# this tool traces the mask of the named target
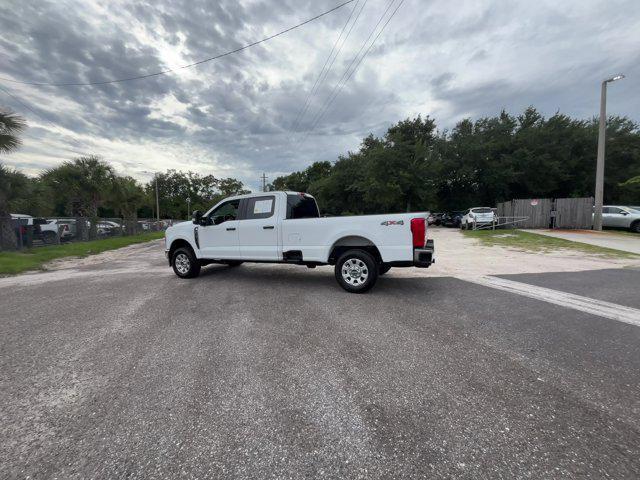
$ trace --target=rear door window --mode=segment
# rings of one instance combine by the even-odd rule
[[[275,203],[275,196],[261,196],[257,197],[253,197],[246,199],[246,207],[244,219],[255,219],[268,218],[273,216]]]

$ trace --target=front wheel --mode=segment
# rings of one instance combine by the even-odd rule
[[[339,258],[335,266],[335,277],[340,286],[345,290],[351,293],[364,293],[373,287],[376,282],[378,274],[378,268],[375,260],[367,251],[354,249],[346,252]]]
[[[172,266],[175,274],[182,278],[192,278],[198,276],[200,272],[200,264],[191,249],[185,248],[178,248],[174,253],[172,259]]]

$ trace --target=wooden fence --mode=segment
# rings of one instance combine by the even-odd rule
[[[594,199],[590,197],[588,198],[566,198],[556,199],[555,204],[555,217],[554,228],[583,229],[591,229],[593,223],[592,218]]]
[[[556,228],[579,229],[592,228],[592,220],[593,198],[570,198],[550,199],[517,199],[497,204],[497,216],[502,217],[525,217],[526,219],[517,223],[516,228]]]

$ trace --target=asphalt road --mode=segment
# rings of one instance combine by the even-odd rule
[[[640,474],[640,327],[623,323],[449,277],[417,278],[384,277],[369,295],[349,295],[337,286],[330,270],[289,266],[245,265],[235,268],[209,266],[197,280],[179,280],[166,265],[157,245],[107,264],[0,281],[0,478],[438,478],[638,478]],[[637,297],[640,270],[569,273],[574,291],[583,279],[591,293],[599,288],[598,276],[606,277],[607,288],[597,292],[610,302],[621,299],[619,289]],[[550,288],[563,288],[571,282],[550,277],[542,283]],[[534,283],[542,276],[514,278]]]

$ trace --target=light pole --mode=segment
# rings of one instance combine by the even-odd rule
[[[620,74],[604,80],[601,85],[601,98],[599,124],[599,129],[597,153],[596,183],[595,186],[595,203],[593,225],[593,230],[602,231],[602,214],[603,200],[604,178],[605,149],[606,131],[606,102],[607,84],[625,78],[624,75]]]

